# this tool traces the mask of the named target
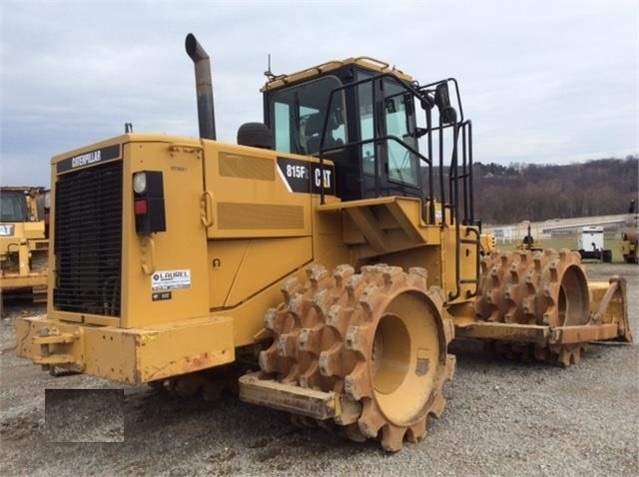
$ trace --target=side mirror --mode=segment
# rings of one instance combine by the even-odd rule
[[[402,102],[404,105],[406,112],[407,115],[412,115],[414,112],[414,105],[413,96],[410,94],[406,94],[402,96]]]
[[[435,103],[439,111],[441,119],[444,124],[454,124],[456,121],[456,110],[451,105],[449,92],[447,83],[442,83],[436,86],[435,95]]]
[[[396,108],[395,101],[393,98],[388,98],[385,100],[385,104],[386,112],[390,114],[391,114],[396,112]]]

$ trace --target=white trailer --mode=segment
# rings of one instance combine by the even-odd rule
[[[595,259],[607,262],[612,262],[612,251],[604,248],[604,228],[601,226],[586,226],[581,228],[581,233],[578,239],[578,249],[582,259]]]

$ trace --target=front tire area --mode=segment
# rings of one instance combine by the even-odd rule
[[[442,389],[445,382],[453,377],[455,358],[447,353],[447,347],[453,336],[453,326],[442,310],[443,294],[439,288],[426,288],[426,270],[412,267],[406,274],[401,268],[379,265],[363,267],[358,275],[349,265],[338,266],[331,275],[320,265],[308,267],[306,279],[291,279],[283,286],[284,302],[276,309],[270,309],[265,315],[265,327],[274,333],[273,346],[260,354],[260,366],[263,372],[276,375],[279,381],[326,392],[335,392],[358,404],[361,412],[351,416],[341,416],[335,419],[336,424],[344,426],[346,435],[355,440],[379,438],[385,450],[394,451],[401,449],[405,438],[413,442],[423,439],[427,432],[427,415],[439,416],[445,405]]]

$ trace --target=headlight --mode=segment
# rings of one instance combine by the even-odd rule
[[[51,205],[51,198],[50,191],[48,191],[44,193],[44,207],[47,209],[49,209]]]
[[[147,185],[146,180],[146,172],[138,172],[133,175],[133,188],[135,193],[139,194],[143,194],[146,190]]]

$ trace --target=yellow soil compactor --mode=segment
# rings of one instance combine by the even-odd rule
[[[53,157],[49,302],[46,317],[17,320],[17,353],[47,368],[81,372],[127,383],[144,383],[185,393],[215,394],[219,382],[236,363],[254,363],[254,370],[238,377],[241,400],[287,411],[301,424],[311,421],[340,428],[353,440],[378,439],[389,452],[426,436],[428,415],[440,416],[445,406],[442,388],[453,375],[456,362],[447,347],[456,336],[499,342],[548,362],[576,363],[585,344],[594,340],[631,341],[623,277],[613,277],[605,283],[588,282],[578,256],[570,250],[481,254],[480,221],[474,216],[472,126],[463,113],[457,81],[449,79],[423,85],[387,63],[364,57],[332,61],[290,75],[271,75],[263,88],[264,122],[241,125],[235,145],[216,140],[209,57],[193,35],[186,36],[186,51],[195,63],[200,139],[149,134],[126,134]]]

